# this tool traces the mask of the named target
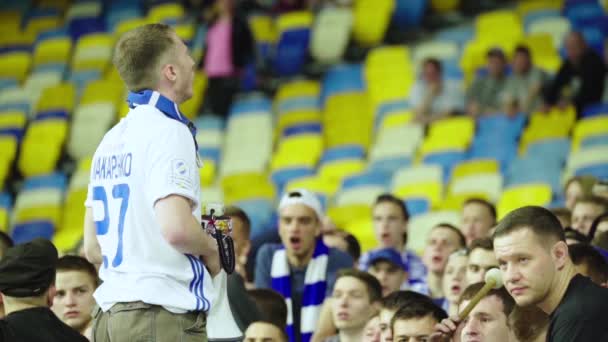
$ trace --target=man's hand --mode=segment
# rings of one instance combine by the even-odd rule
[[[449,342],[457,331],[460,323],[460,319],[457,316],[444,319],[439,323],[435,325],[435,333],[431,334],[430,341],[433,342]]]

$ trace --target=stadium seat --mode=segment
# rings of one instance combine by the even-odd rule
[[[375,46],[381,42],[388,28],[395,5],[395,0],[360,0],[355,2],[353,10],[354,15],[353,38],[360,44],[367,47]]]
[[[36,238],[42,238],[46,239],[51,240],[53,236],[55,228],[51,222],[45,221],[34,221],[32,222],[28,222],[17,225],[14,227],[11,233],[11,238],[15,244],[22,244],[30,241]]]
[[[353,15],[350,9],[344,8],[325,8],[317,15],[312,33],[310,51],[312,56],[318,61],[329,64],[339,61],[344,53],[350,37],[350,33],[353,25]]]
[[[608,115],[608,103],[598,103],[600,104],[589,105],[585,107],[581,115],[582,118],[592,117],[602,115]]]
[[[337,206],[354,205],[358,204],[365,205],[371,207],[375,201],[378,196],[386,192],[386,188],[384,186],[372,185],[364,185],[360,186],[353,187],[349,189],[343,189],[338,192],[335,197],[335,202]]]
[[[95,1],[88,1],[82,2],[73,3],[68,9],[65,15],[64,19],[68,22],[73,19],[81,18],[96,17],[100,16],[102,13],[102,3]]]
[[[475,160],[471,160],[465,161],[456,165],[452,170],[451,181],[455,183],[458,179],[475,175],[492,174],[500,172],[500,166],[496,160],[492,159],[479,159]]]
[[[569,138],[558,138],[552,139],[542,140],[529,145],[527,150],[525,156],[541,161],[547,165],[553,166],[557,169],[561,169],[567,159],[571,144]]]
[[[365,155],[365,151],[361,147],[357,145],[344,145],[338,147],[330,148],[325,150],[321,158],[320,163],[322,165],[329,162],[347,159],[363,159]]]
[[[80,98],[79,105],[88,105],[102,103],[109,103],[116,106],[124,102],[123,89],[122,84],[106,80],[95,80],[87,84]]]
[[[423,214],[429,212],[431,208],[431,204],[427,198],[409,198],[408,200],[404,201],[410,217],[412,217]]]
[[[530,1],[521,1],[517,3],[516,10],[518,14],[522,17],[526,16],[532,12],[546,10],[561,10],[563,5],[563,0],[556,1],[554,0],[534,0]]]
[[[25,113],[18,111],[6,111],[4,112],[0,112],[0,137],[8,137],[12,136],[17,142],[22,139],[27,119],[27,117]],[[6,150],[9,151],[10,149]]]
[[[373,223],[371,219],[367,218],[368,219],[359,219],[354,221],[343,227],[345,231],[351,234],[356,238],[360,245],[362,253],[372,250],[378,247],[378,242],[374,233],[373,227]]]
[[[292,166],[303,166],[314,167],[320,159],[323,149],[323,140],[322,136],[315,134],[304,134],[282,139],[272,159],[271,169],[274,170],[280,169]]]
[[[76,99],[76,90],[74,85],[68,82],[64,82],[54,86],[49,87],[43,90],[35,107],[35,111],[36,113],[60,110],[63,110],[69,113],[73,111]]]
[[[413,55],[413,62],[415,66],[419,67],[424,60],[428,58],[435,58],[441,60],[447,60],[452,59],[458,57],[459,53],[458,45],[456,43],[443,40],[436,40],[419,44],[415,47]]]
[[[182,18],[185,14],[184,9],[180,4],[174,3],[163,3],[155,6],[149,9],[147,16],[149,21],[153,23],[166,23],[170,21],[176,21]]]
[[[351,188],[362,186],[375,186],[382,187],[386,189],[389,189],[391,179],[389,174],[385,172],[369,170],[364,172],[353,175],[345,178],[342,183],[341,188],[343,190],[347,190]]]
[[[0,56],[0,79],[3,78],[14,79],[19,82],[23,81],[26,77],[31,64],[31,55],[26,52],[11,52]]]
[[[458,151],[463,151],[468,148],[473,139],[475,131],[475,123],[471,117],[458,117],[443,119],[435,122],[430,125],[429,132],[421,147],[420,152],[423,156],[431,153],[451,150]]]
[[[327,215],[331,220],[337,227],[348,227],[357,222],[366,221],[371,220],[371,211],[369,205],[353,204],[352,205],[336,206],[330,206],[327,211]]]
[[[7,178],[11,171],[12,164],[15,159],[17,152],[18,143],[15,137],[7,136],[0,136],[0,150],[2,150],[2,154],[0,154],[0,188],[4,188],[4,185]]]
[[[562,190],[561,179],[561,165],[553,162],[549,160],[545,160],[536,156],[527,156],[529,157],[518,158],[513,160],[507,172],[506,179],[506,185],[508,186],[532,183],[544,183],[550,185],[554,194],[561,194]]]
[[[225,203],[229,205],[242,201],[249,200],[260,200],[265,199],[270,201],[274,201],[276,197],[276,190],[269,177],[263,173],[242,173],[221,177],[221,184],[224,196]]]
[[[573,133],[572,146],[572,150],[576,151],[580,148],[581,142],[585,139],[593,136],[604,135],[608,135],[608,116],[599,116],[587,118],[584,118],[576,122]]]
[[[602,145],[598,146],[584,149],[579,149],[578,151],[572,152],[569,156],[565,170],[564,177],[569,177],[573,173],[580,169],[597,165],[602,165],[608,163],[608,146],[603,146]]]
[[[528,31],[529,34],[544,33],[550,34],[552,36],[554,45],[557,48],[561,47],[564,39],[566,35],[571,29],[571,25],[569,21],[565,18],[561,17],[550,17],[542,19],[536,21],[529,26]]]
[[[23,88],[19,87],[4,89],[0,94],[0,111],[9,111],[14,110],[23,112],[28,114],[29,117],[30,113],[30,110],[32,106],[32,95]]]
[[[534,34],[530,34],[522,39],[522,43],[526,45],[530,50],[535,65],[545,71],[552,74],[556,73],[560,68],[562,61],[558,51],[554,46],[553,37],[547,33],[538,33]]]
[[[282,193],[284,188],[286,184],[293,180],[294,180],[315,175],[315,170],[311,167],[305,166],[299,167],[295,166],[297,167],[292,167],[274,170],[271,175],[271,178],[277,189],[277,193]]]
[[[147,17],[131,17],[131,18],[118,22],[114,27],[114,33],[113,33],[115,37],[119,37],[123,34],[136,28],[151,23]]]
[[[71,66],[72,71],[96,70],[103,71],[109,64],[113,51],[114,39],[110,34],[100,33],[93,33],[80,37],[76,44],[72,61]]]
[[[452,181],[450,188],[448,197],[461,195],[476,196],[482,195],[492,202],[497,202],[502,191],[503,181],[503,176],[499,173],[482,173],[480,174],[473,174],[466,176],[460,177]]]
[[[0,231],[7,232],[9,224],[9,214],[12,206],[11,202],[12,202],[11,196],[7,193],[3,192],[4,193],[0,193]]]
[[[422,161],[424,164],[433,165],[433,164],[438,165],[442,167],[444,176],[443,181],[444,183],[448,183],[450,176],[452,172],[452,168],[457,164],[465,160],[467,154],[463,151],[452,151],[448,150],[448,151],[435,152],[425,155]]]
[[[72,43],[70,39],[66,37],[61,38],[57,38],[45,40],[36,45],[33,56],[33,66],[52,63],[68,63],[71,51]]]
[[[67,184],[67,178],[66,174],[62,172],[56,171],[56,172],[28,178],[23,182],[21,189],[23,191],[46,189],[50,189],[54,191],[62,191],[66,188]],[[37,200],[41,200],[45,203],[57,203],[62,196],[56,197],[58,196],[56,192],[52,192],[52,195],[47,196],[43,196],[39,194],[35,194]],[[46,200],[50,198],[53,200]],[[88,181],[87,183],[84,185],[88,185]]]
[[[419,183],[433,182],[442,183],[443,178],[442,175],[443,171],[438,165],[418,165],[417,166],[409,167],[398,170],[393,176],[391,183],[391,188],[394,189],[404,186]]]
[[[340,64],[329,69],[325,74],[322,85],[321,99],[320,103],[325,104],[327,99],[333,95],[348,92],[360,92],[365,91],[366,87],[363,74],[363,69],[361,64]]]
[[[365,162],[360,159],[343,159],[322,164],[319,168],[318,173],[321,178],[338,185],[341,184],[344,179],[345,178],[361,172],[365,169]]]
[[[289,127],[305,124],[320,124],[321,120],[321,113],[317,110],[309,110],[304,109],[300,110],[295,110],[284,113],[279,115],[276,127],[275,135],[278,137],[283,135],[283,132]]]
[[[61,153],[61,149],[64,143],[67,133],[67,121],[60,119],[50,119],[48,120],[36,121],[30,124],[23,140],[21,152],[19,156],[18,165],[20,172],[27,177],[39,175],[51,172],[55,169]]]
[[[561,16],[561,12],[559,8],[545,8],[541,9],[537,9],[520,16],[523,18],[525,30],[528,31],[530,27],[534,22],[548,18],[555,18]]]
[[[529,144],[543,140],[557,138],[563,138],[568,136],[576,120],[576,110],[572,106],[562,110],[555,108],[548,113],[543,113],[541,112],[532,114],[527,127],[522,135],[520,143],[520,152],[525,152]]]
[[[422,198],[427,199],[430,204],[432,208],[437,208],[441,203],[443,199],[443,182],[436,182],[428,181],[426,182],[416,183],[412,183],[394,188],[393,193],[398,197],[406,201],[413,199],[418,199]]]
[[[335,95],[330,97],[327,101],[322,119],[323,119],[324,135],[326,146],[330,148],[333,147],[347,145],[358,145],[367,151],[371,143],[372,127],[372,117],[368,110],[367,99],[364,93],[353,92]]]
[[[606,135],[595,135],[585,138],[581,141],[580,148],[584,149],[586,148],[590,148],[598,146],[608,146],[608,134],[604,134]]]
[[[301,71],[307,55],[310,38],[310,30],[313,20],[312,14],[304,11],[297,11],[281,15],[277,20],[276,24],[279,36],[276,48],[275,65],[275,69],[279,75],[286,76],[291,76],[295,75]]]
[[[461,221],[461,216],[459,212],[455,211],[436,211],[413,217],[409,223],[408,228],[408,234],[407,249],[412,250],[419,255],[422,255],[425,247],[426,247],[429,234],[433,227],[441,223],[449,223],[458,226]]]
[[[106,133],[115,121],[116,117],[116,107],[111,103],[96,103],[78,106],[73,115],[72,124],[67,144],[67,150],[70,156],[77,160],[90,155],[94,154],[97,147]]]
[[[408,167],[412,165],[412,159],[409,157],[387,157],[385,158],[377,158],[371,161],[368,167],[368,170],[374,172],[384,172],[390,175],[394,174],[398,170],[402,168]]]
[[[497,205],[498,219],[501,219],[511,211],[521,207],[530,205],[545,206],[551,202],[552,194],[550,185],[539,183],[541,184],[531,184],[515,186],[505,189]]]
[[[403,30],[413,27],[417,27],[421,25],[425,13],[428,6],[428,0],[395,0],[395,6],[392,18],[392,24]]]
[[[123,7],[118,8],[109,9],[105,17],[106,21],[106,26],[109,32],[115,32],[117,27],[121,22],[125,22],[142,17],[142,13],[141,9],[136,7],[135,8]]]
[[[422,125],[410,124],[390,128],[380,129],[376,137],[375,143],[371,149],[370,154],[370,159],[372,162],[383,159],[389,158],[404,157],[412,159],[423,138],[424,130]]]
[[[297,189],[307,189],[315,193],[320,198],[321,202],[327,202],[327,199],[334,195],[340,185],[334,182],[331,182],[327,179],[323,179],[317,175],[315,176],[305,177],[292,180],[288,182],[284,189],[286,191],[291,191]]]

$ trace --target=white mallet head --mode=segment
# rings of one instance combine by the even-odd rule
[[[496,268],[491,268],[493,269],[488,270],[485,275],[485,281],[486,283],[490,283],[490,282],[494,284],[493,289],[498,289],[502,287],[503,283],[502,274],[500,270]]]

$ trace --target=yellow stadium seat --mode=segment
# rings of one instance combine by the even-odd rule
[[[404,200],[416,198],[423,198],[428,200],[432,207],[437,207],[441,204],[443,197],[443,185],[438,182],[420,182],[422,183],[410,184],[406,185],[396,188],[394,192],[396,196]]]
[[[401,110],[399,111],[392,112],[385,116],[382,121],[380,125],[380,130],[392,128],[402,126],[407,124],[411,122],[414,117],[414,113],[410,110]]]
[[[330,207],[327,211],[327,216],[339,227],[346,227],[356,222],[363,220],[370,220],[371,213],[370,211],[370,207],[366,205],[356,204],[349,205]]]
[[[76,95],[76,90],[74,84],[66,82],[55,86],[48,87],[43,90],[36,106],[36,112],[41,112],[55,110],[66,110],[69,114],[74,110]]]
[[[486,12],[479,15],[475,18],[476,37],[479,39],[488,39],[495,40],[500,39],[501,36],[515,37],[519,37],[523,36],[523,26],[519,17],[515,11],[509,10],[495,10],[497,11]]]
[[[147,16],[150,22],[155,23],[159,23],[163,22],[167,20],[176,19],[181,19],[184,15],[184,9],[181,5],[174,3],[163,4],[157,5],[151,8],[150,9]]]
[[[203,162],[204,167],[199,169],[200,179],[200,183],[202,187],[211,186],[214,182],[217,172],[217,167],[214,161],[209,159],[204,159]]]
[[[411,61],[411,57],[410,50],[404,46],[384,46],[373,49],[367,56],[365,63],[364,75],[367,83],[369,100],[369,105],[372,110],[372,113],[376,113],[379,106],[387,102],[408,100],[410,90],[415,80],[414,66]]]
[[[488,173],[495,173],[500,172],[499,164],[496,160],[492,159],[480,159],[476,160],[472,160],[463,162],[458,164],[453,168],[452,173],[452,182],[456,179],[473,175],[477,174]]]
[[[0,188],[4,186],[5,181],[10,172],[17,153],[17,141],[13,137],[9,136],[0,136]]]
[[[111,34],[98,33],[82,36],[77,42],[72,61],[71,67],[73,71],[94,70],[98,70],[102,73],[110,64],[110,60],[113,52],[114,38]]]
[[[465,116],[449,118],[437,121],[431,124],[428,135],[424,141],[420,151],[422,155],[427,155],[427,154],[444,150],[464,150],[469,146],[473,138],[475,130],[475,122],[471,117]]]
[[[354,17],[353,36],[356,41],[363,46],[370,47],[380,43],[383,39],[390,22],[391,16],[395,6],[395,0],[356,0],[354,7]]]
[[[50,39],[40,42],[35,49],[33,59],[33,63],[35,66],[49,63],[68,63],[70,58],[72,43],[70,39],[66,37]]]
[[[322,136],[314,134],[304,134],[300,135],[289,137],[280,141],[278,148],[272,159],[271,166],[271,171],[296,165],[301,165],[309,167],[314,167],[320,158],[323,151],[323,140]]]
[[[448,12],[458,9],[458,8],[460,4],[460,0],[431,0],[430,5],[433,10],[433,11],[441,13]]]
[[[5,111],[0,113],[0,129],[5,128],[22,128],[26,125],[27,117],[25,113],[18,111]]]
[[[35,207],[30,207],[16,210],[14,218],[14,224],[18,224],[26,222],[41,220],[47,220],[53,223],[54,226],[57,227],[61,224],[61,207],[54,205],[47,205],[49,206]]]
[[[359,219],[344,226],[344,230],[355,236],[360,245],[362,253],[372,250],[378,247],[379,244],[375,235],[373,225],[373,221],[370,219]]]
[[[544,33],[537,33],[535,34],[530,34],[523,38],[522,43],[529,47],[535,65],[544,70],[553,73],[557,72],[562,62],[558,52],[554,46],[553,38],[550,34]]]
[[[87,157],[89,158],[81,158],[78,162],[77,170],[82,171],[90,171],[92,164],[92,157]]]
[[[365,93],[353,92],[347,92],[329,97],[326,104],[323,117],[324,136],[327,148],[338,146],[347,145],[360,145],[366,150],[370,147],[373,130],[373,118],[369,110],[367,99]]]
[[[104,80],[115,82],[122,82],[122,80],[119,74],[117,69],[115,67],[111,67],[107,69],[103,77]]]
[[[83,228],[71,230],[69,229],[63,229],[54,233],[53,240],[52,240],[58,251],[64,253],[68,253],[72,252],[74,248],[78,245],[83,238],[84,232]]]
[[[12,53],[7,53],[0,56],[0,78],[11,78],[16,80],[20,82],[24,80],[30,68],[31,62],[31,54],[24,52],[10,52]]]
[[[321,114],[319,111],[311,110],[299,110],[297,111],[291,111],[283,114],[279,116],[276,128],[277,135],[281,134],[285,128],[298,124],[307,123],[317,123],[321,121]]]
[[[197,116],[200,109],[203,103],[207,80],[205,76],[200,73],[196,73],[193,84],[193,95],[191,99],[185,102],[180,106],[180,110],[185,116],[191,120]]]
[[[569,134],[576,120],[576,112],[575,107],[571,106],[563,110],[562,110],[557,107],[553,108],[549,113],[535,113],[531,115],[528,125],[524,131],[520,140],[520,154],[524,154],[526,151],[529,144],[542,140],[556,138],[567,137]]]
[[[130,109],[127,102],[126,104],[126,101],[120,105],[119,110],[119,119],[126,117]]]
[[[276,195],[276,191],[268,175],[257,173],[247,173],[245,174],[235,174],[224,177],[221,181],[221,186],[223,191],[226,204],[231,204],[240,201],[251,199],[266,199],[274,202]]]
[[[530,205],[545,206],[549,204],[552,197],[552,193],[550,185],[546,184],[530,184],[526,185],[516,186],[505,190],[502,195],[497,205],[498,219],[501,219],[511,211],[521,207]]]
[[[60,17],[54,17],[44,16],[46,17],[33,18],[28,21],[27,25],[24,30],[27,34],[31,34],[36,36],[42,32],[59,28],[62,21]]]
[[[9,215],[7,209],[5,208],[0,207],[0,231],[5,232],[5,234],[8,230],[9,220]]]
[[[524,17],[531,12],[550,9],[561,10],[563,5],[563,0],[528,0],[526,1],[518,1],[516,8],[517,13],[523,18]]]
[[[3,30],[10,31],[15,31],[20,30],[22,20],[22,16],[19,11],[7,10],[2,10],[0,13],[0,21],[2,25]]]
[[[82,105],[107,102],[112,103],[118,106],[124,99],[124,89],[122,84],[106,80],[96,80],[88,83],[84,90],[80,100],[79,105]]]
[[[277,31],[280,35],[286,31],[291,30],[304,28],[308,28],[312,25],[313,19],[313,14],[307,11],[295,11],[284,14],[279,16],[276,23]]]
[[[317,176],[312,176],[310,177],[304,177],[292,180],[286,184],[285,190],[289,191],[297,189],[307,189],[323,196],[326,198],[333,196],[336,192],[339,186],[340,185]]]
[[[69,191],[66,197],[62,214],[62,224],[53,237],[53,242],[60,251],[66,252],[74,248],[82,238],[85,213],[86,209],[83,204],[86,199],[87,193],[87,188]]]
[[[254,15],[250,17],[249,22],[251,28],[252,34],[256,42],[261,43],[273,43],[277,40],[277,35],[272,17],[263,15]]]
[[[189,42],[194,38],[196,31],[195,32],[195,27],[191,24],[182,24],[178,25],[174,28],[176,33],[179,38],[187,42]]]
[[[312,96],[317,97],[320,93],[320,86],[319,82],[315,81],[305,80],[300,80],[283,84],[278,90],[275,97],[275,103],[279,103],[284,100],[296,97]]]
[[[116,25],[114,34],[117,38],[121,36],[121,35],[138,27],[141,26],[152,23],[147,17],[143,18],[136,18],[122,21],[117,25]]]
[[[591,136],[598,135],[608,135],[608,116],[595,116],[597,117],[586,118],[579,120],[574,127],[572,145],[573,151],[579,150],[581,142],[586,138]]]
[[[18,163],[19,169],[24,176],[28,177],[40,175],[52,172],[56,166],[62,151],[62,147],[65,141],[67,133],[67,122],[60,119],[47,119],[49,120],[37,121],[29,126],[24,137]]]
[[[468,199],[473,198],[480,198],[491,202],[491,199],[484,193],[465,193],[463,194],[451,194],[446,197],[441,203],[440,210],[446,210],[459,211],[462,209],[463,205]]]
[[[365,169],[366,163],[362,160],[350,160],[342,160],[330,162],[321,165],[318,172],[320,177],[329,181],[337,184],[341,184],[342,180],[347,177],[361,172]]]

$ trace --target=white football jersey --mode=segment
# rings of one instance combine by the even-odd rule
[[[210,309],[214,295],[213,280],[198,256],[184,255],[172,247],[163,237],[153,207],[156,201],[172,194],[182,195],[192,201],[192,214],[200,221],[200,184],[197,155],[192,135],[186,125],[165,115],[152,105],[139,105],[107,133],[98,147],[93,157],[86,206],[92,208],[97,234],[103,257],[103,264],[100,269],[100,278],[104,281],[93,295],[103,311],[107,311],[114,303],[140,301],[150,304],[159,305],[172,312],[206,311]]]

